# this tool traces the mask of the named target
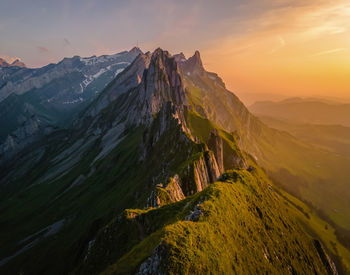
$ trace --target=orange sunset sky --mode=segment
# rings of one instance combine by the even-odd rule
[[[228,36],[212,43],[211,47],[206,48],[203,52],[208,68],[219,73],[225,80],[228,87],[235,90],[244,91],[279,93],[286,95],[313,95],[350,97],[350,1],[329,1],[321,5],[314,6],[288,7],[282,9],[280,13],[269,13],[253,22],[246,22],[247,25],[259,24],[259,29],[249,32],[237,38]]]
[[[223,78],[228,88],[236,93],[272,93],[290,96],[321,96],[350,98],[350,0],[310,0],[306,1],[296,0],[231,0],[211,1],[207,0],[191,1],[152,0],[146,1],[137,0],[125,1],[80,1],[36,1],[18,6],[15,0],[4,0],[4,5],[0,12],[0,55],[8,59],[19,57],[29,66],[34,67],[42,66],[75,55],[85,56],[109,54],[128,49],[137,44],[144,51],[153,50],[159,46],[173,53],[184,52],[188,58],[196,49],[200,50],[205,67],[209,70],[216,72]],[[17,15],[10,17],[5,10],[16,9]]]

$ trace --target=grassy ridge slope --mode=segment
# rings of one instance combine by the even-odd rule
[[[257,273],[281,274],[289,272],[326,274],[329,267],[325,266],[315,246],[315,241],[303,228],[297,220],[298,216],[293,205],[287,203],[285,199],[275,192],[261,171],[257,170],[250,172],[243,170],[235,170],[224,174],[221,181],[211,185],[206,189],[182,201],[154,209],[127,211],[125,216],[128,220],[128,224],[134,228],[134,238],[136,244],[107,268],[103,274],[131,274],[137,272],[141,263],[149,257],[155,257],[154,253],[158,253],[161,259],[157,267],[157,272],[165,272],[165,274],[212,274],[213,270],[219,274],[252,274]],[[113,236],[110,232],[121,232],[120,229],[125,226],[125,220],[119,218],[105,228],[105,232],[109,232],[109,237]],[[198,220],[184,220],[197,205],[202,213]],[[88,262],[95,257],[95,253],[101,249],[101,244],[108,244],[97,240],[88,258]],[[100,239],[104,237],[101,232]],[[113,227],[120,230],[112,230]]]

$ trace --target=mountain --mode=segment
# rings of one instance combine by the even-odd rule
[[[310,99],[293,98],[291,99],[286,99],[278,102],[266,101],[257,102],[250,106],[249,110],[253,113],[260,116],[261,115],[302,123],[319,124],[324,124],[331,125],[337,124],[349,127],[350,125],[350,104],[342,104],[328,100]]]
[[[12,151],[18,151],[26,145],[41,136],[48,133],[57,128],[67,127],[74,117],[97,96],[98,92],[102,90],[113,78],[127,67],[142,50],[134,48],[129,51],[125,51],[114,55],[95,56],[84,58],[78,56],[63,59],[61,62],[36,69],[20,67],[20,61],[16,60],[10,67],[2,67],[0,73],[0,122],[1,126],[0,137],[0,154],[8,154]]]
[[[270,117],[262,116],[258,117],[267,125],[273,128],[288,132],[300,140],[311,145],[316,146],[343,156],[350,157],[350,128],[339,125],[327,125],[309,124],[305,124],[283,120]]]
[[[246,106],[250,106],[255,103],[257,102],[264,101],[280,101],[285,99],[289,97],[287,96],[278,94],[270,93],[257,93],[249,92],[235,91],[235,93]]]
[[[1,58],[0,59],[0,67],[5,67],[9,66],[9,65],[5,59]]]
[[[285,133],[269,128],[249,112],[236,96],[228,91],[218,75],[205,70],[198,51],[187,60],[183,54],[173,55],[161,49],[157,49],[152,53],[140,54],[99,93],[79,114],[67,129],[56,129],[29,144],[13,156],[0,163],[0,242],[0,272],[7,274],[21,273],[32,274],[166,274],[255,273],[296,274],[303,273],[332,274],[349,270],[350,252],[339,240],[331,224],[320,219],[313,210],[269,180],[261,166],[272,175],[273,170],[286,166],[311,152],[317,157],[321,154]],[[292,168],[301,166],[308,168],[312,159],[300,160]],[[283,184],[297,185],[296,176]],[[314,191],[312,183],[303,188]],[[301,171],[297,169],[298,176],[307,179]],[[336,192],[343,191],[335,185]],[[287,148],[292,155],[285,154]],[[323,183],[323,189],[330,187]],[[322,196],[332,196],[332,192]]]
[[[26,68],[26,65],[19,59],[14,60],[11,64],[11,66],[15,66],[23,68]]]
[[[15,67],[19,67],[24,68],[27,66],[19,59],[18,58],[11,63],[8,63],[5,59],[1,58],[0,59],[0,70],[3,67],[11,67],[9,66]]]

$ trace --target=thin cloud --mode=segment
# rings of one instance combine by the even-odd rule
[[[37,46],[37,49],[39,53],[44,54],[42,53],[47,53],[49,50],[45,47],[41,46]]]
[[[63,46],[70,46],[71,45],[70,41],[66,38],[64,38],[63,41]]]
[[[337,49],[333,49],[319,52],[312,55],[310,56],[312,57],[326,55],[335,53],[344,51],[347,49],[343,48],[335,48]]]

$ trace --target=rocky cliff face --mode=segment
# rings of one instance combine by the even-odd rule
[[[214,131],[210,132],[210,134],[208,142],[208,147],[214,154],[217,164],[220,173],[223,173],[225,169],[224,166],[224,159],[223,152],[224,154],[223,147],[223,141],[216,128]]]
[[[201,191],[207,187],[211,183],[215,181],[220,176],[220,172],[214,156],[212,152],[210,151],[206,151],[194,164],[194,175],[196,188],[195,189],[190,191],[191,194],[193,194]]]
[[[148,69],[144,73],[141,84],[138,88],[135,100],[128,112],[129,122],[131,124],[144,124],[148,125],[153,121],[153,116],[157,114],[165,103],[170,102],[176,109],[174,114],[183,125],[185,123],[183,111],[187,103],[183,87],[182,79],[178,65],[174,58],[167,52],[160,49],[157,49],[152,55]]]
[[[109,84],[107,89],[100,95],[92,105],[87,108],[84,114],[85,117],[94,117],[111,103],[115,100],[121,95],[125,93],[138,86],[142,79],[144,71],[149,67],[151,57],[151,53],[149,52],[145,54],[140,53],[137,57],[127,69],[121,73]]]
[[[157,49],[152,55],[149,66],[145,71],[141,82],[136,91],[137,95],[133,101],[132,108],[128,110],[128,116],[127,123],[134,125],[145,125],[150,128],[156,115],[158,126],[156,132],[151,132],[145,135],[145,144],[151,144],[151,146],[160,146],[157,142],[166,131],[172,131],[169,127],[169,122],[173,120],[181,127],[182,140],[187,140],[187,143],[196,143],[195,139],[187,125],[185,117],[185,111],[188,106],[187,99],[185,93],[182,72],[175,58],[165,51]],[[170,188],[166,189],[172,201],[176,201],[179,197],[186,196],[199,192],[217,179],[220,175],[220,171],[214,155],[211,151],[203,151],[201,156],[196,160],[188,165],[188,168],[184,169],[183,176],[177,176],[178,178],[174,189]],[[194,184],[188,182],[194,181]],[[177,187],[181,187],[181,191]],[[146,156],[147,152],[143,154]]]
[[[199,52],[196,52],[193,56],[188,59],[181,58],[179,64],[184,76],[184,81],[186,89],[186,93],[193,109],[202,116],[213,122],[221,128],[231,133],[235,133],[241,138],[238,140],[241,148],[255,156],[261,156],[261,153],[257,147],[254,147],[258,140],[264,125],[250,113],[244,105],[234,94],[227,90],[223,81],[217,74],[211,72],[207,72],[203,66]]]

